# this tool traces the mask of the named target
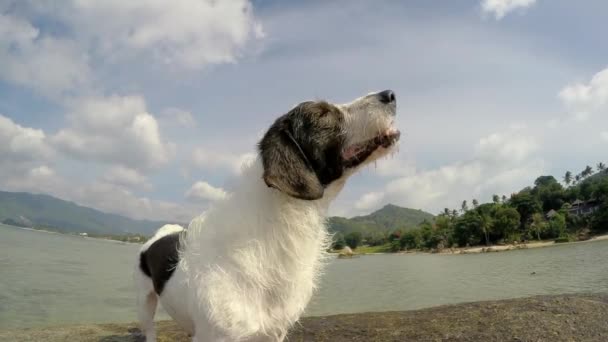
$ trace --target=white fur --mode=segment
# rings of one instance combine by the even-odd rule
[[[180,262],[160,297],[161,304],[177,322],[193,336],[193,341],[283,341],[289,328],[299,319],[311,297],[320,277],[330,240],[326,227],[326,219],[329,205],[343,187],[347,178],[357,170],[348,170],[343,177],[329,185],[321,199],[311,201],[296,199],[266,185],[262,178],[263,169],[260,157],[245,167],[234,191],[203,214],[192,221],[183,240]],[[340,107],[346,119],[345,134],[352,143],[364,141],[391,127],[394,112],[367,96]],[[148,341],[155,341],[155,335],[151,317],[156,303],[151,281],[137,269],[136,274],[141,325]],[[387,149],[379,148],[365,163],[370,162],[388,153]],[[154,236],[154,240],[176,230],[165,226]],[[145,249],[153,242],[149,242],[141,248]]]

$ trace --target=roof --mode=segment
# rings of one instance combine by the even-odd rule
[[[558,214],[555,210],[552,209],[545,215],[549,218],[553,217]]]

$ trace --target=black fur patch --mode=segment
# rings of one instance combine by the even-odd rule
[[[340,109],[324,101],[316,102],[309,101],[300,104],[286,114],[278,118],[269,129],[259,144],[259,148],[264,167],[264,179],[267,185],[275,188],[297,198],[308,200],[313,200],[322,198],[325,186],[342,176],[344,169],[341,154],[344,143],[343,129],[344,119]]]
[[[140,268],[144,274],[151,278],[153,283],[155,292],[159,295],[162,293],[166,283],[172,275],[179,261],[179,257],[178,250],[180,246],[180,235],[186,232],[179,232],[167,235],[152,243],[147,250],[140,254]]]

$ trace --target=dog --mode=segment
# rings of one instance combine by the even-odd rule
[[[324,101],[306,101],[297,105],[273,123],[258,144],[256,158],[244,167],[232,192],[190,223],[186,230],[177,225],[165,225],[140,249],[134,273],[140,327],[148,342],[155,341],[156,335],[153,320],[158,300],[172,318],[191,336],[193,342],[222,341],[284,341],[288,331],[303,313],[317,285],[332,240],[325,225],[329,206],[341,190],[349,177],[364,166],[390,153],[400,138],[400,131],[395,128],[396,100],[394,91],[386,90],[363,96],[347,104],[334,104]]]

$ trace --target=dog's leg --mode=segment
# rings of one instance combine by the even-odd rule
[[[156,342],[156,336],[154,324],[154,318],[156,310],[158,299],[157,295],[153,291],[146,294],[142,293],[138,295],[138,315],[140,324],[140,328],[146,338],[146,342]]]

